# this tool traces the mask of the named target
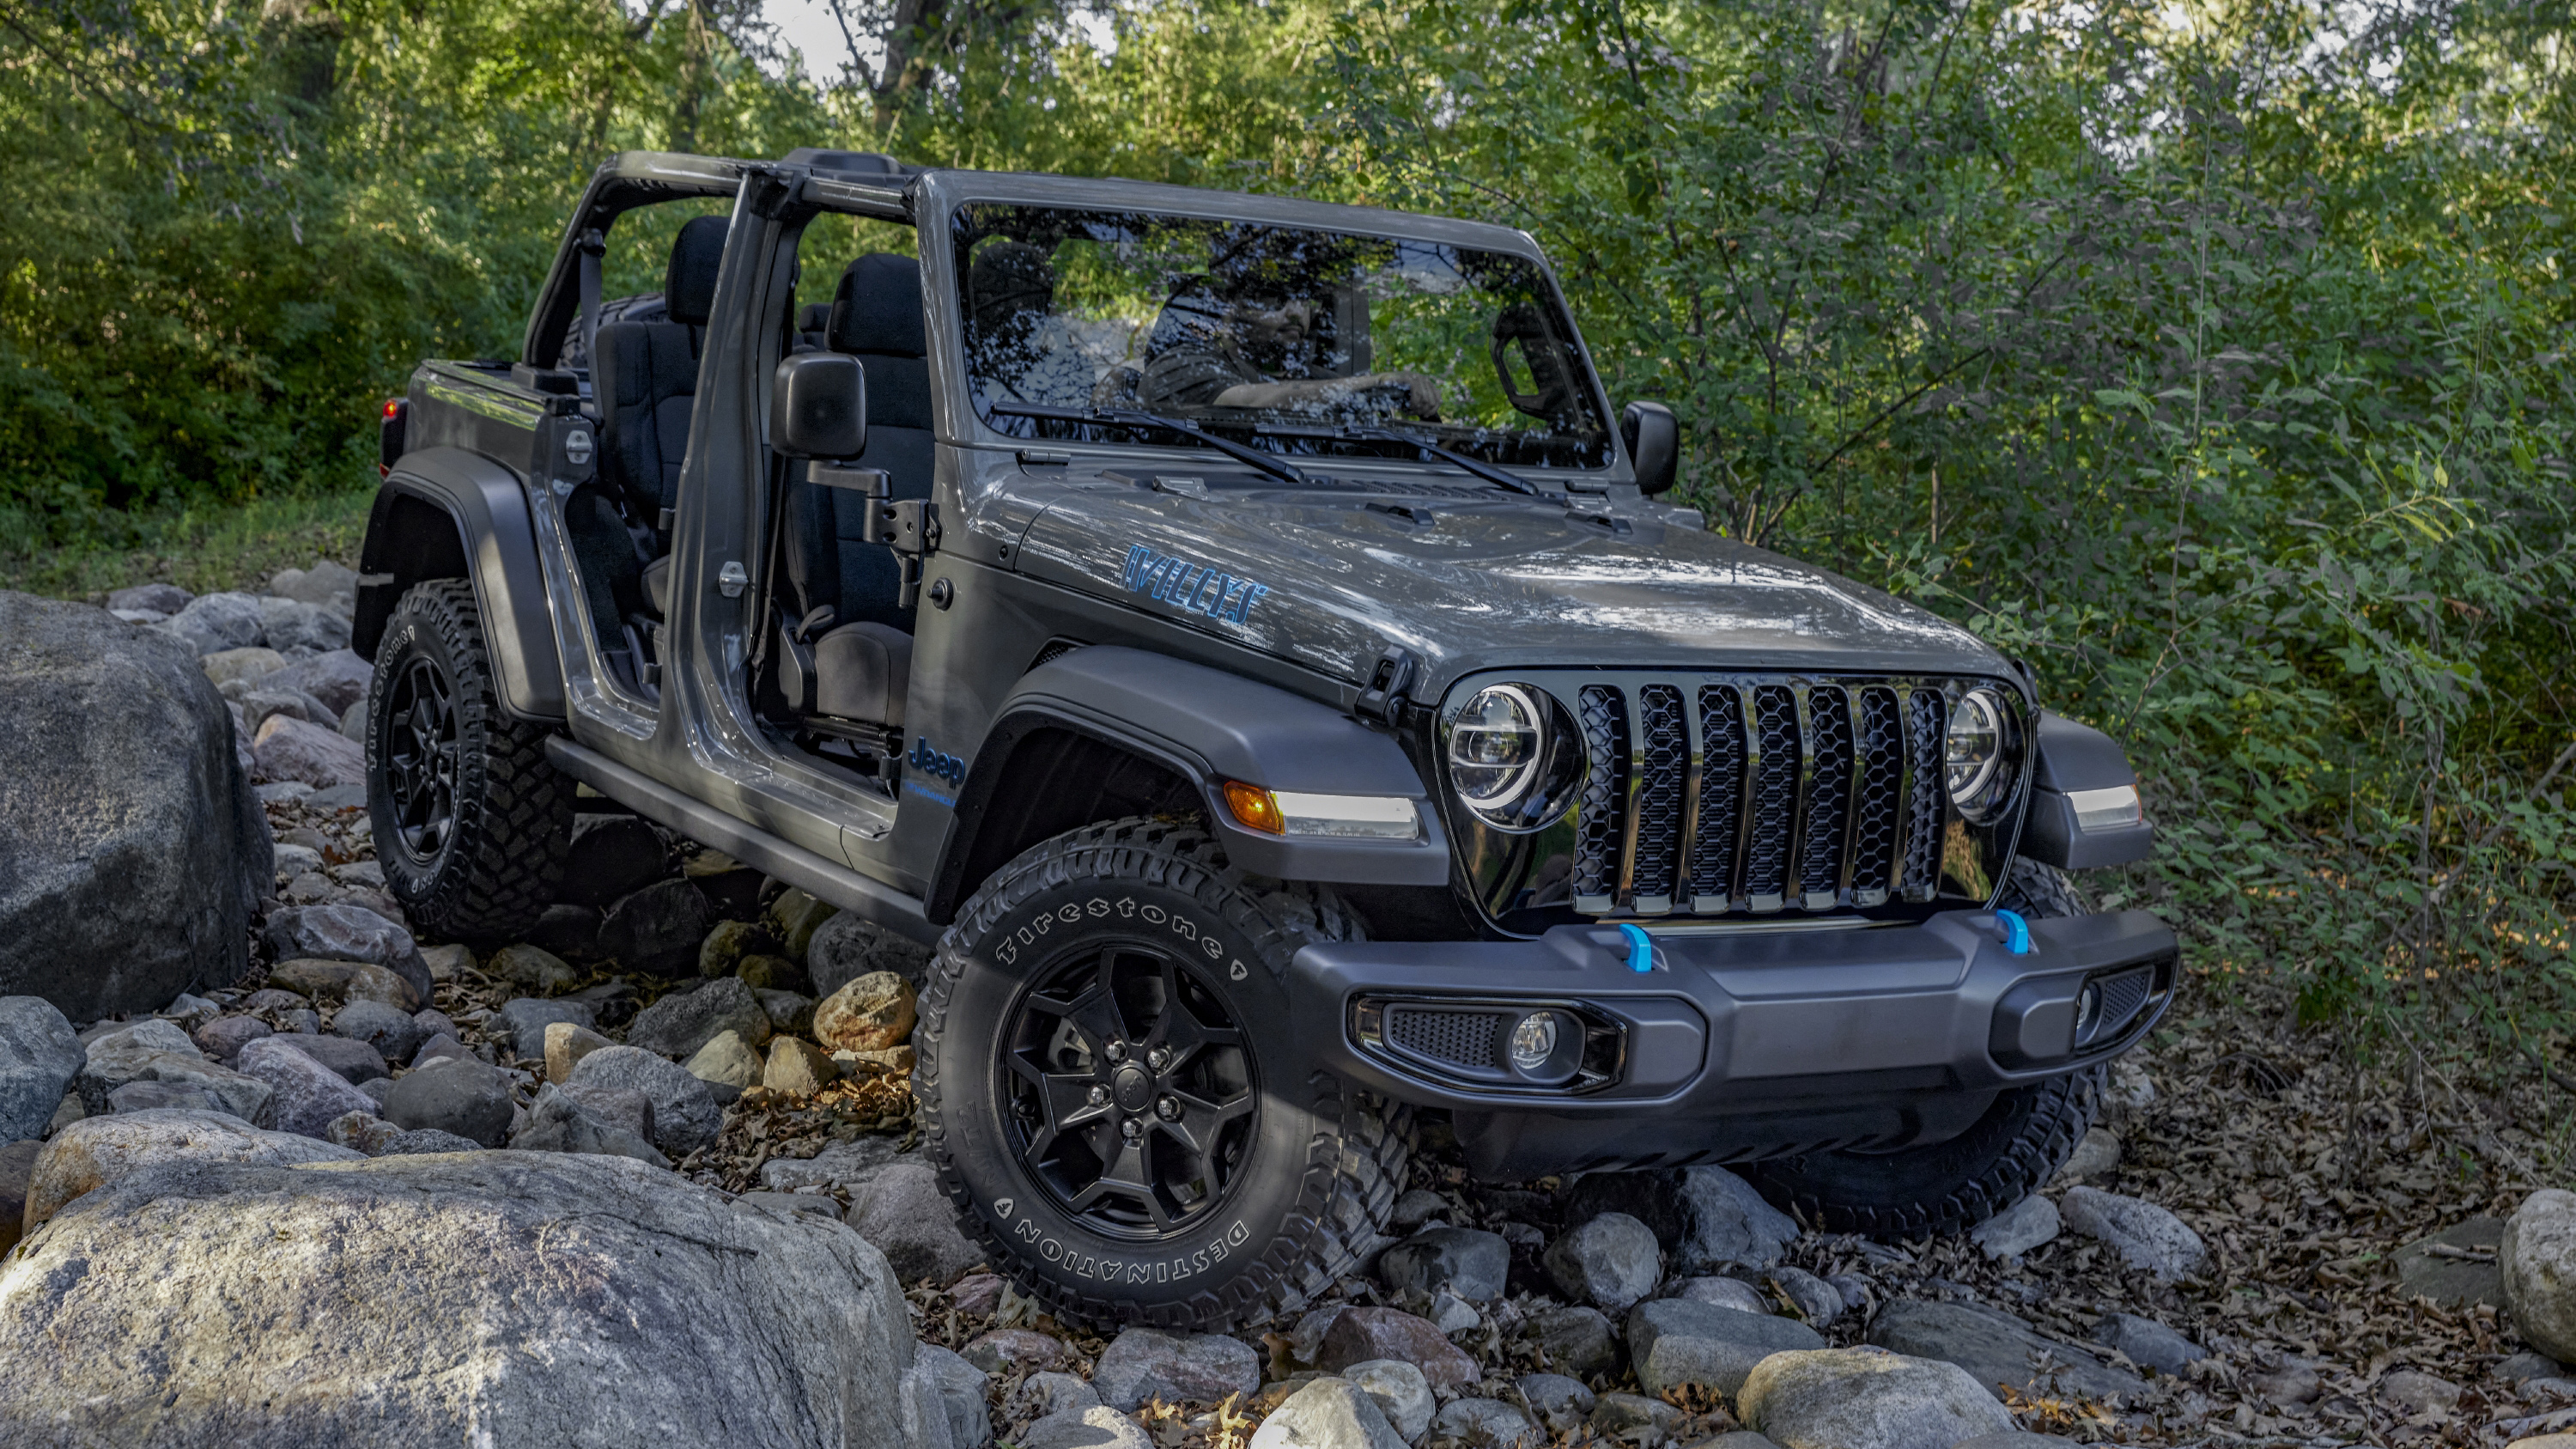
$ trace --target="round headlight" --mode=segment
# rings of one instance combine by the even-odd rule
[[[2013,777],[2010,738],[2011,718],[2002,698],[1992,688],[1978,687],[1963,695],[1952,711],[1945,746],[1945,783],[1950,799],[1963,816],[1980,824],[1990,819],[2010,795]]]
[[[1547,743],[1542,708],[1526,689],[1517,685],[1496,685],[1477,692],[1458,715],[1451,728],[1447,754],[1452,784],[1467,807],[1486,817],[1508,817],[1513,807],[1525,799],[1537,782]]]

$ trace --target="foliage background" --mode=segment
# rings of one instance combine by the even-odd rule
[[[887,149],[919,162],[1109,174],[1441,210],[1527,227],[1555,256],[1615,396],[1664,398],[1685,421],[1684,493],[1719,527],[1923,599],[2036,663],[2052,704],[2121,736],[2141,765],[2166,849],[2100,893],[2155,904],[2186,925],[2202,972],[2272,986],[2300,1020],[2360,1023],[2355,1039],[2417,1055],[2471,1046],[2538,1073],[2568,1059],[2576,1010],[2566,928],[2571,863],[2570,322],[2571,52],[2567,7],[2538,0],[2039,0],[1748,0],[1722,6],[1594,0],[1124,0],[1106,11],[964,0],[841,0],[849,48],[810,82],[753,0],[267,0],[0,0],[0,568],[77,589],[140,551],[342,537],[372,475],[371,408],[423,354],[509,356],[568,202],[604,152],[631,146],[773,156],[798,143]]]

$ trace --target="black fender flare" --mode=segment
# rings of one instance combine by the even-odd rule
[[[1450,882],[1449,846],[1436,803],[1398,740],[1316,700],[1224,670],[1127,647],[1091,645],[1062,655],[1022,676],[1000,707],[962,783],[925,902],[929,919],[945,924],[979,881],[971,878],[978,836],[1017,753],[1040,736],[1059,731],[1130,753],[1188,783],[1232,863],[1255,874],[1309,882],[1444,886]],[[1274,790],[1403,798],[1415,800],[1422,833],[1413,841],[1281,836],[1246,829],[1235,822],[1221,792],[1230,779]]]
[[[2063,869],[2089,869],[2129,864],[2147,858],[2154,849],[2154,829],[2141,815],[2134,822],[2088,829],[2081,823],[2070,794],[2123,787],[2136,790],[2137,777],[2120,746],[2105,733],[2060,715],[2041,712],[2034,730],[2033,775],[2030,802],[2017,853],[2033,860]]]
[[[556,724],[567,718],[563,672],[526,493],[517,475],[496,462],[464,449],[441,446],[408,452],[393,466],[378,489],[364,541],[352,648],[372,661],[389,615],[405,591],[423,580],[462,577],[473,583],[503,710],[520,720]]]

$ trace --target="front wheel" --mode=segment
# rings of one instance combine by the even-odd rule
[[[1764,1194],[1830,1232],[1849,1232],[1887,1241],[1963,1231],[2021,1202],[2048,1182],[2071,1155],[2096,1115],[2105,1068],[2098,1065],[2032,1085],[2003,1091],[1967,1130],[1947,1140],[1888,1152],[1847,1151],[1811,1154],[1759,1164],[1753,1178]],[[2017,855],[2011,859],[1995,904],[2033,918],[2072,916],[2082,909],[2064,872]]]
[[[545,729],[511,720],[499,707],[473,587],[465,580],[433,580],[412,587],[399,602],[382,636],[368,702],[366,747],[369,803],[377,857],[387,885],[417,930],[434,940],[501,941],[524,934],[556,896],[574,815],[574,785],[544,758]]]
[[[966,1226],[1004,1269],[1060,1318],[1216,1332],[1295,1312],[1349,1268],[1386,1221],[1408,1157],[1408,1119],[1321,1072],[1299,1076],[1288,1031],[1287,962],[1306,942],[1353,939],[1358,927],[1328,889],[1251,878],[1227,866],[1216,844],[1196,828],[1136,818],[1079,830],[1032,847],[984,884],[943,939],[923,997],[916,1088],[927,1144]]]

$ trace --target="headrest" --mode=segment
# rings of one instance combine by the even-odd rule
[[[705,325],[710,318],[720,262],[729,224],[727,218],[710,216],[691,219],[682,226],[672,245],[664,288],[664,306],[670,321],[694,326]]]
[[[833,304],[828,344],[832,350],[846,353],[920,358],[927,355],[919,265],[913,258],[875,252],[858,258],[844,272]]]

